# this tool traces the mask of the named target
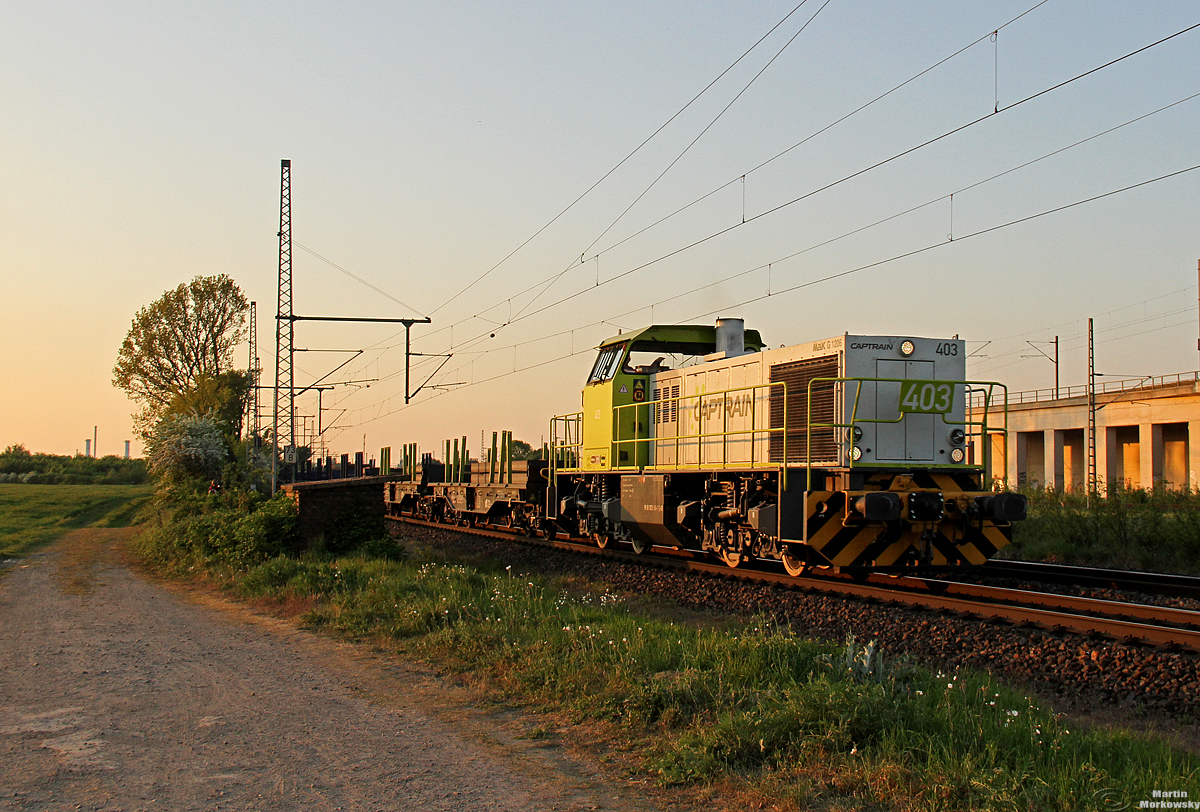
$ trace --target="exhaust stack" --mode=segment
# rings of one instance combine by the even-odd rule
[[[744,347],[744,320],[739,318],[719,318],[716,322],[716,353],[724,353],[724,358],[732,358],[747,354]]]

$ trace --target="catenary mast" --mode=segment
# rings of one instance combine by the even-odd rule
[[[294,478],[295,433],[294,372],[294,322],[293,317],[291,221],[290,206],[290,160],[284,158],[281,163],[278,289],[276,324],[276,350],[272,445],[272,493],[277,488],[281,436],[286,442],[285,451],[291,455],[292,473]],[[283,415],[280,409],[281,393],[287,391]]]

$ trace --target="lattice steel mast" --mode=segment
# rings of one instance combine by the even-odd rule
[[[1092,497],[1099,494],[1099,482],[1097,466],[1097,424],[1096,417],[1097,407],[1096,403],[1095,380],[1096,375],[1095,368],[1093,318],[1088,318],[1088,383],[1087,387],[1088,409],[1088,442],[1087,503],[1090,508]]]
[[[272,443],[272,492],[278,486],[279,440],[281,436],[286,440],[288,449],[294,454],[295,446],[294,331],[292,285],[292,263],[290,189],[290,160],[282,159],[281,167],[278,290],[276,324],[276,352]],[[283,420],[280,414],[280,396],[285,390],[287,394]],[[293,460],[292,474],[294,479],[295,469]]]
[[[248,346],[248,371],[250,387],[247,398],[247,411],[243,433],[246,439],[256,443],[261,431],[260,418],[260,396],[259,391],[261,383],[261,364],[257,351],[257,325],[256,302],[252,301],[250,306]]]

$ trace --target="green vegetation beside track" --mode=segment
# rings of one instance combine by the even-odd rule
[[[231,512],[225,521],[190,511],[142,536],[142,556],[164,570],[214,579],[241,597],[300,614],[308,624],[356,640],[370,640],[455,673],[499,702],[531,708],[558,720],[540,731],[546,736],[563,724],[589,726],[628,758],[628,769],[698,795],[717,787],[726,803],[793,809],[941,810],[945,809],[1056,810],[1113,809],[1112,803],[1150,800],[1154,791],[1185,791],[1200,799],[1200,760],[1152,740],[1125,733],[1076,730],[1020,693],[976,673],[942,673],[883,657],[866,641],[848,641],[843,647],[808,641],[762,621],[673,622],[627,606],[622,597],[602,589],[526,576],[478,562],[453,561],[415,544],[407,557],[375,535],[370,522],[359,523],[348,537],[328,540],[317,548],[268,556],[269,546],[236,544],[257,534]],[[284,508],[273,501],[260,504],[250,516],[264,512],[283,530]]]
[[[1200,575],[1200,491],[1161,489],[1135,489],[1113,487],[1107,496],[1087,498],[1086,494],[1037,490],[1024,491],[1029,498],[1029,518],[1016,526],[1013,544],[1001,550],[996,558],[1112,568]]]
[[[74,529],[88,526],[121,527],[130,525],[141,506],[150,498],[152,488],[146,485],[37,485],[0,483],[0,558],[26,554]]]

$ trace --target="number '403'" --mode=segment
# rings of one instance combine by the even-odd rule
[[[912,380],[901,382],[900,411],[905,412],[930,413],[949,413],[952,409],[953,404],[954,386],[949,383],[931,381]]]

